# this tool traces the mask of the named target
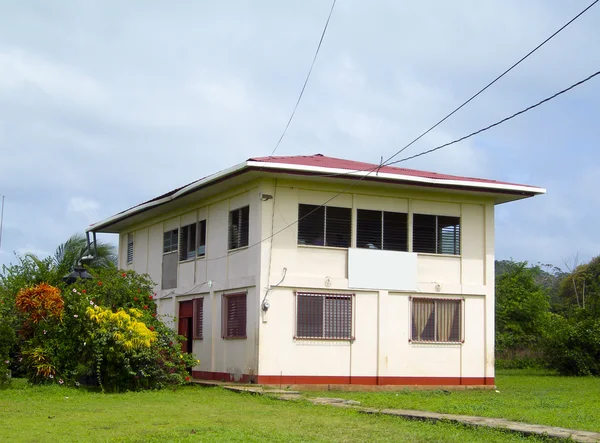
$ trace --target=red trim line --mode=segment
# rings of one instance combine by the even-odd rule
[[[326,385],[335,384],[342,385],[346,384],[355,385],[394,385],[417,386],[475,386],[494,385],[494,378],[490,377],[486,378],[482,377],[392,377],[358,376],[351,377],[343,376],[297,376],[259,375],[257,378],[257,383],[262,384],[287,384],[291,385],[314,384],[321,384]]]
[[[198,371],[192,371],[193,378],[198,379],[232,382],[248,383],[252,381],[259,384],[284,385],[355,385],[370,386],[385,385],[408,386],[492,386],[496,383],[494,377],[392,377],[358,376],[351,377],[347,376],[311,376],[269,375],[258,375],[253,381],[248,374],[242,374],[240,378],[236,381],[233,374],[222,372]]]

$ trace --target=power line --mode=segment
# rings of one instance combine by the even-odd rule
[[[588,6],[556,31],[519,60],[507,69],[466,101],[451,112],[416,138],[409,143],[386,160],[382,165],[394,164],[389,162],[445,121],[485,91],[508,73],[552,39],[595,5],[599,0],[595,0]]]
[[[291,114],[289,119],[275,147],[269,156],[272,157],[278,148],[282,141],[289,127],[297,109],[301,100],[306,87],[313,69],[315,62],[319,53],[331,17],[337,0],[333,0],[333,2],[319,42],[309,70],[296,103]]]
[[[288,224],[282,228],[268,236],[252,244],[245,248],[240,250],[240,252],[257,246],[268,240],[272,239],[277,235],[295,225],[305,218],[308,217],[350,189],[366,178],[372,173],[379,169],[379,165],[371,168],[368,173],[353,181],[346,187],[337,193],[326,201],[298,219]],[[233,253],[213,258],[206,258],[205,261],[217,261],[228,257],[238,252],[234,251]]]
[[[599,75],[600,75],[600,71],[598,71],[582,80],[542,100],[537,103],[519,111],[501,120],[469,134],[460,138],[436,147],[422,152],[387,164],[387,165],[391,165],[399,163],[425,155],[462,141],[476,135],[488,130],[531,110],[567,92]]]

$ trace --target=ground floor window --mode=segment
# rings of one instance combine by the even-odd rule
[[[411,300],[411,341],[416,342],[440,342],[457,343],[463,341],[462,330],[462,306],[463,300],[459,299],[451,299],[429,298],[413,297]]]
[[[353,311],[353,294],[322,294],[316,293],[298,292],[296,295],[296,331],[295,338],[308,339],[328,339],[349,340],[354,338],[352,325]]]
[[[233,339],[238,338],[246,338],[247,308],[246,293],[237,293],[235,294],[224,294],[222,300],[222,338]]]

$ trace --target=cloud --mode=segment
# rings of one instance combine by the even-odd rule
[[[18,49],[0,51],[0,93],[12,95],[23,95],[41,93],[47,96],[57,103],[71,102],[75,104],[90,105],[97,105],[103,103],[104,95],[98,84],[90,77],[78,71],[72,67],[45,60],[43,58]]]
[[[289,118],[313,56],[330,5],[317,0],[298,3],[264,2],[214,2],[209,5],[191,2],[177,6],[133,0],[126,2],[53,2],[43,8],[24,2],[12,2],[0,16],[3,37],[0,48],[0,193],[8,195],[3,251],[34,249],[49,251],[90,224],[159,194],[258,155],[270,154]],[[386,0],[374,7],[365,1],[338,2],[307,88],[277,154],[286,155],[317,153],[371,162],[389,157],[469,97],[586,6],[582,0],[567,2],[530,1],[429,3]],[[435,153],[400,164],[405,167],[536,184],[548,188],[548,196],[498,207],[497,252],[499,258],[518,257],[560,264],[560,258],[578,250],[591,254],[599,247],[592,222],[600,216],[595,187],[600,154],[596,148],[600,130],[595,120],[600,98],[599,82],[591,82],[567,95],[495,129]],[[399,156],[412,155],[472,132],[551,94],[597,70],[598,10],[593,9],[474,101]]]
[[[67,209],[67,213],[77,215],[84,216],[85,218],[90,224],[98,220],[100,207],[99,203],[93,200],[81,197],[73,197],[69,199]]]

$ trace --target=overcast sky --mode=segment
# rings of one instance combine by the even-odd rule
[[[288,119],[311,62],[331,3],[324,0],[280,1],[0,1],[0,195],[6,195],[0,264],[14,262],[14,253],[51,254],[59,243],[93,223],[162,193],[255,156],[266,156],[272,151]],[[320,53],[299,109],[277,155],[320,154],[376,163],[390,155],[428,128],[587,6],[592,0],[418,1],[338,0]],[[403,164],[407,167],[536,185],[548,189],[547,195],[496,207],[496,258],[560,264],[579,252],[580,262],[600,253],[597,223],[600,218],[600,76],[536,110],[460,144]],[[600,6],[596,6],[511,73],[404,154],[414,154],[481,128],[548,96],[600,69]],[[114,235],[101,238],[115,243]]]

